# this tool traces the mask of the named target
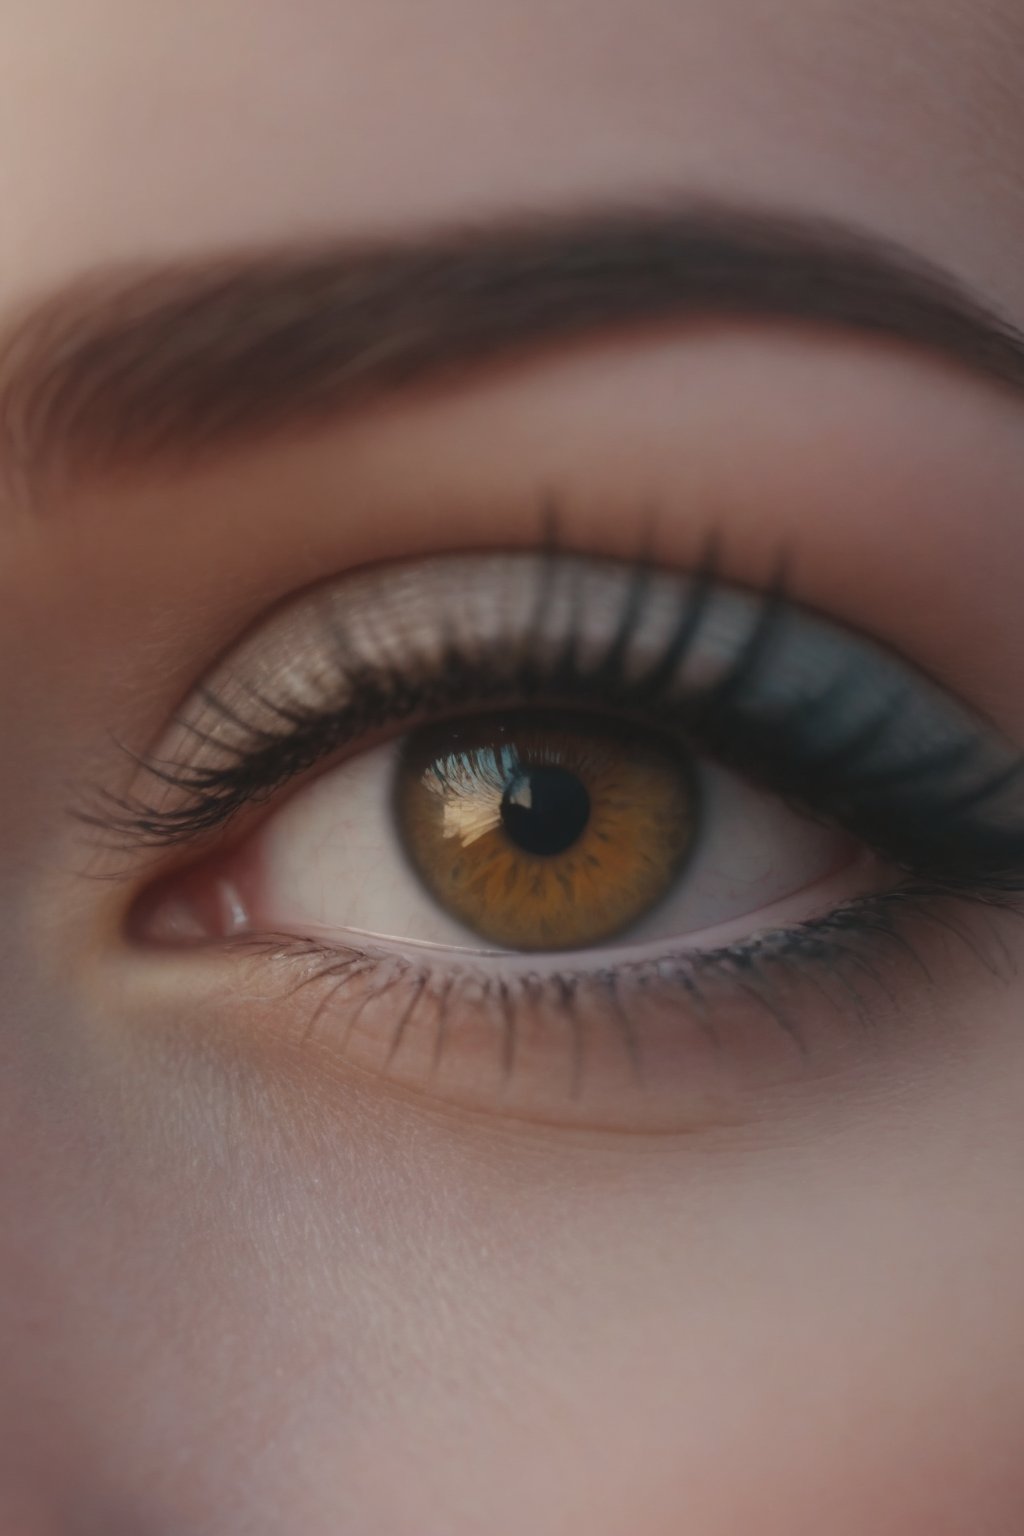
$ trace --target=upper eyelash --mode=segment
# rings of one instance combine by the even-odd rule
[[[965,731],[953,744],[884,771],[871,763],[882,755],[897,700],[885,703],[875,717],[829,739],[821,719],[841,711],[854,677],[837,676],[820,694],[780,715],[752,710],[744,697],[767,663],[781,628],[796,606],[789,601],[783,564],[762,598],[758,619],[723,675],[707,688],[670,701],[672,683],[693,645],[706,608],[720,585],[718,543],[709,540],[673,629],[644,674],[630,677],[628,659],[654,565],[637,560],[607,646],[589,666],[581,665],[577,623],[570,624],[556,657],[544,657],[537,637],[559,553],[552,540],[539,567],[535,615],[519,653],[507,658],[485,644],[471,656],[453,632],[447,634],[441,666],[418,677],[386,666],[367,667],[349,654],[341,635],[332,636],[338,673],[348,695],[344,706],[316,708],[251,692],[255,710],[282,723],[280,731],[247,719],[215,693],[202,689],[199,696],[240,734],[234,743],[215,742],[224,761],[204,766],[166,762],[152,756],[136,759],[147,775],[182,794],[182,803],[163,806],[103,793],[101,808],[80,812],[81,819],[138,844],[159,846],[187,843],[224,825],[250,802],[265,800],[295,777],[370,732],[441,713],[534,700],[545,689],[553,704],[596,705],[653,721],[675,733],[760,783],[847,829],[916,876],[945,887],[1011,895],[1024,891],[1024,817],[1016,803],[1024,759],[1001,754],[997,772],[985,765],[992,756],[985,733]],[[185,719],[178,724],[202,738],[199,728]]]

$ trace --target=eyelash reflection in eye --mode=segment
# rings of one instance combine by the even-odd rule
[[[307,591],[261,622],[213,671],[139,770],[139,789],[87,812],[85,819],[133,846],[216,850],[220,831],[252,805],[269,801],[322,765],[347,759],[388,737],[428,725],[509,711],[549,712],[555,722],[590,712],[697,752],[858,840],[884,860],[894,877],[886,887],[787,928],[756,928],[741,941],[705,948],[664,940],[656,954],[617,942],[598,951],[557,954],[536,967],[526,953],[469,953],[436,965],[430,948],[351,933],[330,938],[267,935],[268,950],[295,959],[326,986],[324,1003],[349,997],[351,1018],[374,1019],[400,1043],[412,1034],[414,1016],[430,1011],[439,1050],[452,1021],[481,1016],[508,1064],[524,1019],[568,1018],[574,1042],[588,1018],[600,1015],[632,1043],[631,1010],[636,999],[669,1001],[672,1017],[717,1010],[720,997],[753,994],[789,1029],[787,996],[775,1003],[771,985],[804,972],[849,991],[879,976],[879,951],[914,948],[908,925],[929,919],[974,943],[958,918],[934,909],[948,895],[1011,909],[1024,889],[1024,804],[1020,754],[956,700],[883,647],[806,611],[788,597],[782,580],[758,594],[722,580],[714,545],[694,573],[558,550],[454,554],[367,568]]]

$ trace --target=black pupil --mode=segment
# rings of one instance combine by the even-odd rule
[[[521,767],[504,791],[501,808],[502,821],[507,835],[519,847],[530,854],[552,856],[562,853],[573,845],[586,827],[590,814],[590,798],[584,785],[576,775],[559,766]]]

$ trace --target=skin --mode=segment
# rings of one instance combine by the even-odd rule
[[[872,1030],[829,1056],[827,1070],[770,1074],[726,1125],[701,1116],[669,1136],[527,1121],[415,1092],[350,1062],[335,1030],[301,1046],[305,1017],[279,977],[236,958],[144,954],[122,936],[123,917],[154,869],[138,858],[119,880],[87,879],[68,799],[88,781],[124,787],[117,737],[144,749],[216,653],[272,605],[307,584],[368,560],[532,537],[527,513],[548,484],[566,488],[566,537],[629,555],[628,510],[657,503],[660,553],[685,566],[719,511],[736,580],[763,581],[781,542],[798,550],[797,595],[900,650],[1023,744],[1024,419],[1020,400],[935,361],[770,326],[735,325],[621,336],[402,397],[288,444],[269,442],[185,475],[143,475],[67,493],[40,518],[0,518],[0,1359],[0,1528],[33,1536],[241,1536],[245,1534],[636,1536],[1014,1536],[1024,1509],[1023,975],[993,974],[958,945],[932,939],[939,984],[895,972],[900,1007],[873,1000]],[[5,312],[83,269],[125,256],[169,257],[296,234],[400,234],[463,216],[707,192],[843,216],[930,257],[1024,326],[1024,21],[1007,0],[615,0],[482,6],[480,0],[212,1],[202,13],[117,0],[7,0],[1,22],[0,308]],[[1024,925],[999,920],[1011,962],[1024,959]]]

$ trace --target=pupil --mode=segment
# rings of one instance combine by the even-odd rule
[[[562,767],[545,765],[520,769],[506,787],[501,804],[502,823],[509,838],[524,851],[535,855],[552,856],[562,853],[574,844],[585,828],[590,816],[590,797],[584,785],[577,776]]]

